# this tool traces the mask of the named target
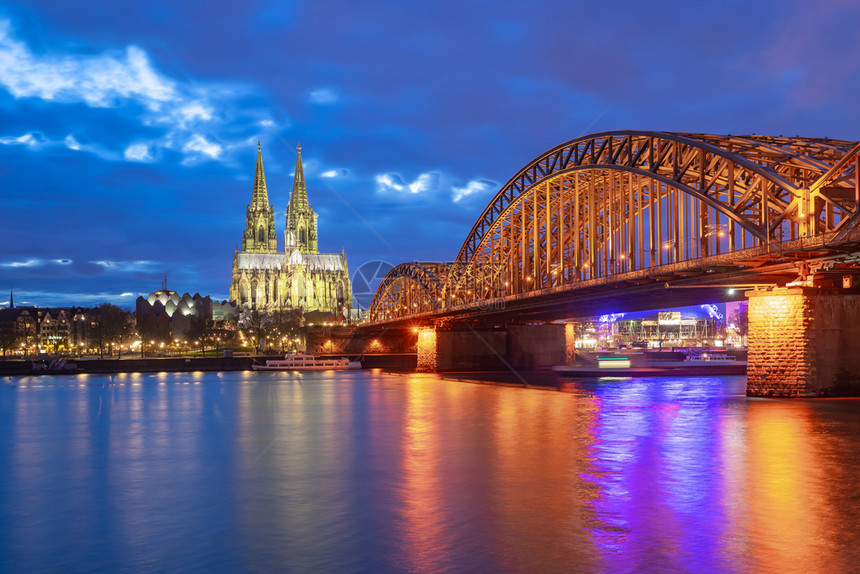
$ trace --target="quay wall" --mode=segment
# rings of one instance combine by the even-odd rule
[[[158,372],[229,371],[238,371],[251,370],[252,361],[263,362],[267,359],[281,357],[275,356],[210,357],[128,358],[119,359],[113,358],[71,360],[67,363],[75,369],[49,370],[43,368],[44,363],[40,361],[22,360],[12,360],[0,361],[0,376],[66,374],[83,373],[102,374],[139,372],[143,373]],[[393,354],[348,355],[351,360],[360,360],[364,368],[378,368],[399,371],[412,371],[416,367],[416,353]],[[320,358],[329,358],[324,354],[320,354]],[[340,357],[345,355],[337,354],[330,357]]]

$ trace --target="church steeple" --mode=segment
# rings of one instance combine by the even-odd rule
[[[297,148],[297,156],[294,180],[292,191],[286,214],[286,224],[285,239],[287,251],[297,248],[303,253],[312,254],[318,253],[317,230],[317,217],[309,203],[304,176],[300,143]]]
[[[277,237],[275,231],[273,206],[269,203],[263,166],[261,148],[261,142],[258,140],[258,149],[251,204],[247,205],[246,216],[246,226],[242,244],[242,251],[246,253],[277,253]]]
[[[266,208],[269,204],[261,151],[261,143],[258,139],[258,152],[257,156],[252,199],[252,205],[256,208]]]
[[[310,208],[308,200],[306,186],[303,171],[303,166],[300,142],[297,147],[297,156],[294,180],[290,203],[293,210],[297,211],[306,210]]]

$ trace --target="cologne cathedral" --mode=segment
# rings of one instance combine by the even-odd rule
[[[286,212],[286,226],[283,251],[279,251],[273,206],[269,203],[260,145],[259,141],[251,204],[247,205],[246,222],[241,251],[237,248],[234,254],[229,297],[243,308],[271,311],[289,308],[302,308],[305,312],[320,311],[343,317],[352,306],[352,293],[345,254],[322,254],[318,252],[318,216],[310,205],[304,178],[301,150],[299,145],[292,191]]]

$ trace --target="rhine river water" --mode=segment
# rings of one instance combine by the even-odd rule
[[[685,572],[847,572],[860,568],[860,399],[774,400],[745,398],[743,377],[606,379],[566,383],[561,391],[453,382],[430,375],[401,375],[360,371],[333,373],[180,373],[0,378],[0,571],[7,572]]]

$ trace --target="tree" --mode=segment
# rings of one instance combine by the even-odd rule
[[[198,314],[190,319],[188,327],[184,330],[184,336],[190,341],[195,340],[199,340],[201,347],[202,354],[205,356],[205,346],[207,337],[210,335],[212,327],[212,321],[201,314]]]
[[[121,345],[133,337],[134,330],[130,313],[113,304],[103,303],[97,307],[97,323],[95,327],[94,338],[99,348],[99,354],[102,355],[104,347],[108,348],[109,356],[113,356],[113,347],[116,343],[120,348],[119,354],[121,358]]]
[[[272,336],[278,340],[282,351],[284,350],[284,341],[287,340],[291,341],[303,332],[305,323],[302,308],[293,308],[274,311],[271,316]]]
[[[38,325],[35,317],[26,310],[23,310],[17,317],[13,325],[19,343],[29,352],[32,346],[36,346],[39,340]]]
[[[0,323],[0,348],[2,348],[3,356],[5,358],[8,350],[9,352],[20,344],[20,338],[15,328],[15,324],[11,322]]]
[[[137,332],[141,340],[141,358],[145,355],[145,351],[146,344],[150,341],[164,342],[164,338],[163,331],[155,321],[142,320],[137,323]]]
[[[260,346],[260,341],[264,338],[269,321],[269,317],[255,309],[251,310],[243,310],[240,315],[239,324],[239,328],[244,332],[246,337],[250,340],[253,346],[255,355],[258,351]]]

